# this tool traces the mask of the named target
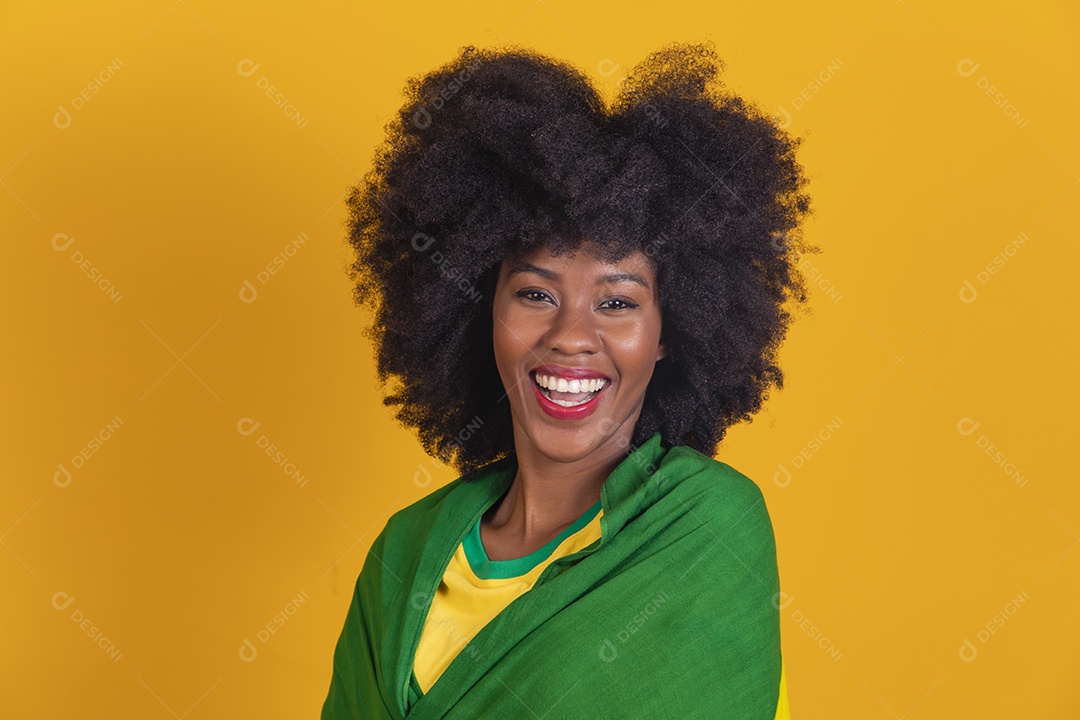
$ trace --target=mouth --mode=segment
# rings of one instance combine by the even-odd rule
[[[583,407],[592,404],[603,391],[611,384],[609,379],[602,377],[579,379],[573,379],[561,378],[553,375],[541,374],[535,371],[530,371],[529,375],[538,393],[545,399],[556,406],[567,409]]]

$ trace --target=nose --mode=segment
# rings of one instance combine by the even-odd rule
[[[549,315],[550,321],[542,340],[544,348],[550,351],[567,355],[573,355],[581,353],[595,353],[600,350],[601,344],[594,316],[588,302],[578,302],[564,301],[555,311]]]

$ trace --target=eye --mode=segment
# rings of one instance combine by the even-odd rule
[[[518,297],[525,297],[526,299],[533,300],[539,302],[543,302],[543,300],[537,300],[531,296],[539,296],[548,297],[547,294],[542,291],[529,289],[521,290],[514,294]]]
[[[633,309],[640,306],[627,298],[616,297],[605,301],[599,307],[614,310],[620,310]],[[551,301],[550,295],[542,291],[533,289],[526,289],[515,292],[515,296],[524,298],[533,302],[546,302]]]
[[[638,308],[638,304],[626,298],[612,298],[603,304],[612,303],[617,303],[622,305],[616,307],[612,307],[609,309],[618,310]]]

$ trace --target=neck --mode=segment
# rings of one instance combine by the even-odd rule
[[[489,528],[524,542],[538,538],[548,538],[570,525],[601,498],[601,489],[606,479],[626,456],[634,424],[630,421],[584,457],[568,461],[552,458],[527,439],[516,442],[517,473],[505,494],[484,516]]]

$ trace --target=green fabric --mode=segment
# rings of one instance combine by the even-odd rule
[[[469,483],[459,478],[394,514],[369,549],[334,655],[332,677],[321,719],[470,720],[477,718],[570,718],[633,717],[773,720],[778,699],[781,668],[779,609],[773,598],[780,590],[773,530],[760,488],[736,469],[685,446],[662,448],[659,433],[621,460],[602,487],[602,540],[554,561],[542,572],[533,588],[513,601],[465,646],[427,693],[410,703],[412,662],[430,603],[453,553],[476,521],[508,488],[518,469],[513,456],[479,469]]]

